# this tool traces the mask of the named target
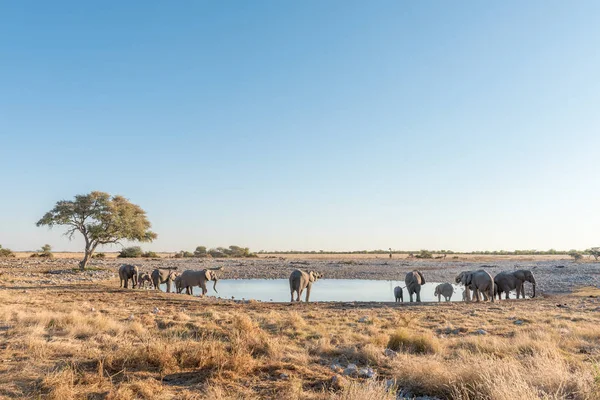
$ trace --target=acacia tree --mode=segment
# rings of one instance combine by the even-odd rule
[[[130,203],[128,199],[118,195],[112,196],[103,192],[95,191],[85,195],[76,195],[74,200],[64,200],[58,201],[53,209],[48,212],[35,224],[39,227],[44,226],[53,227],[57,225],[69,227],[65,234],[71,240],[76,232],[80,232],[83,236],[85,241],[85,254],[83,259],[80,263],[80,269],[84,270],[98,245],[117,244],[124,240],[146,242],[152,242],[158,235],[150,230],[151,225],[146,216],[146,212],[137,205]]]

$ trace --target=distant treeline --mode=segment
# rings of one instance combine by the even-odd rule
[[[262,250],[257,253],[260,254],[389,254],[390,252],[393,254],[418,254],[424,251],[435,254],[462,254],[485,255],[568,255],[573,252],[587,253],[589,250],[584,251],[574,250],[557,250],[553,249],[542,251],[544,250],[520,250],[508,251],[504,250],[486,251],[457,252],[450,250],[415,250],[411,251],[407,250],[386,250],[381,249],[377,250],[342,251],[327,251],[323,250],[315,251],[299,251],[295,250],[283,251],[268,251]]]

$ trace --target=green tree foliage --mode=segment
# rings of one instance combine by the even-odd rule
[[[144,252],[142,255],[143,258],[157,258],[159,257],[157,253],[153,251],[146,251],[148,252]]]
[[[106,258],[106,254],[101,252],[99,253],[95,253],[92,257],[92,258],[97,259],[104,259]]]
[[[11,250],[7,248],[3,248],[1,244],[0,247],[0,258],[16,257],[15,256],[15,255]]]
[[[208,256],[207,249],[205,246],[197,246],[194,252],[194,256],[199,258],[206,257]]]
[[[600,247],[594,247],[587,250],[586,251],[587,254],[589,254],[594,257],[595,260],[597,261],[600,256]]]
[[[112,196],[107,193],[95,191],[85,195],[76,195],[74,200],[61,200],[37,222],[37,226],[47,226],[51,228],[57,225],[68,227],[65,235],[72,239],[76,232],[82,233],[85,241],[85,254],[83,259],[80,263],[80,267],[83,271],[98,245],[117,244],[125,240],[131,241],[150,242],[158,236],[150,230],[152,224],[148,221],[145,210],[121,196]]]
[[[568,255],[572,257],[573,259],[578,260],[582,259],[583,255],[582,256],[582,252],[578,251],[573,249],[568,252]]]
[[[143,253],[141,247],[137,246],[130,246],[132,247],[123,248],[120,253],[119,252],[118,258],[138,258],[142,257]]]
[[[43,245],[41,248],[37,253],[33,253],[30,257],[32,257],[53,258],[54,256],[52,253],[52,247],[48,244]]]
[[[416,258],[429,259],[433,258],[433,255],[431,251],[425,250],[421,250],[420,253],[415,256]]]

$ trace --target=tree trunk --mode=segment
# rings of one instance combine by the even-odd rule
[[[80,269],[81,271],[85,270],[86,267],[88,263],[92,256],[93,250],[91,249],[87,249],[86,247],[85,254],[83,260],[79,263]]]

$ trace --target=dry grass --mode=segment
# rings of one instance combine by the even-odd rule
[[[560,399],[590,400],[600,398],[600,303],[591,288],[569,297],[470,305],[463,304],[407,306],[371,305],[352,307],[341,304],[241,304],[145,291],[118,290],[111,282],[105,286],[76,285],[69,289],[24,290],[9,287],[0,291],[0,398],[96,399],[348,399],[394,399],[395,393],[387,389],[386,380],[413,394],[465,400]],[[378,373],[375,379],[343,378],[332,384],[331,363],[355,363],[360,368],[371,367]],[[384,355],[387,347],[398,351],[394,358]],[[368,323],[357,322],[362,316],[368,316]],[[486,334],[476,334],[482,328]]]

